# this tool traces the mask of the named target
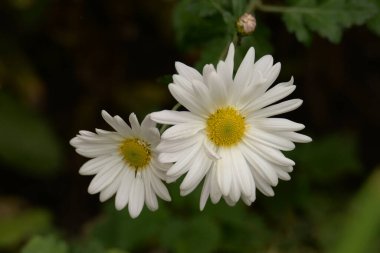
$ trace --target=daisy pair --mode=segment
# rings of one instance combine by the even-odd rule
[[[234,205],[241,199],[248,205],[255,201],[257,189],[267,196],[274,196],[273,187],[277,185],[279,179],[290,180],[289,173],[293,170],[294,162],[284,156],[282,152],[294,149],[294,142],[310,142],[312,138],[295,132],[303,129],[304,125],[273,116],[297,109],[302,103],[301,99],[293,99],[274,104],[294,92],[293,78],[286,82],[270,87],[279,75],[281,64],[277,63],[273,65],[273,59],[269,54],[255,62],[254,49],[250,48],[234,76],[234,45],[231,43],[225,61],[220,61],[216,67],[210,64],[204,67],[202,73],[179,62],[175,64],[178,74],[173,76],[173,83],[169,84],[169,89],[174,98],[189,111],[174,111],[166,110],[152,113],[146,117],[140,127],[133,113],[130,118],[131,128],[118,116],[112,117],[103,111],[103,117],[117,132],[108,132],[99,129],[96,133],[83,131],[70,142],[76,147],[78,153],[93,159],[86,163],[79,171],[83,174],[97,174],[89,186],[89,193],[101,192],[100,197],[103,201],[116,193],[116,208],[121,209],[128,203],[130,215],[135,218],[141,210],[144,200],[150,210],[155,210],[157,206],[156,194],[166,200],[171,200],[161,180],[172,182],[186,174],[180,186],[181,195],[188,195],[204,180],[199,207],[202,211],[209,197],[214,204],[222,198],[230,205]],[[152,120],[162,124],[173,125],[164,132],[161,137]]]

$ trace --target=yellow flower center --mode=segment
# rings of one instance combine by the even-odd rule
[[[245,132],[246,128],[245,118],[233,107],[226,107],[216,110],[207,120],[207,125],[206,130],[208,138],[216,145],[219,146],[227,147],[235,145],[240,142]]]
[[[130,167],[136,169],[134,170],[139,170],[145,168],[146,165],[148,165],[151,159],[151,152],[150,145],[143,141],[137,138],[130,138],[132,139],[127,139],[122,142],[119,148],[119,150],[125,161]]]

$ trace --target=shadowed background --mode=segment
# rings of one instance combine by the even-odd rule
[[[290,97],[304,99],[301,109],[283,116],[306,125],[304,132],[315,140],[310,144],[299,144],[294,152],[287,153],[296,163],[291,182],[281,182],[275,189],[276,197],[268,198],[259,193],[256,202],[249,208],[240,203],[232,209],[223,203],[206,205],[205,212],[198,211],[199,190],[182,199],[178,195],[178,183],[170,186],[173,203],[160,203],[159,211],[152,213],[145,210],[138,219],[132,221],[127,211],[115,212],[112,200],[100,205],[98,197],[87,194],[87,186],[92,178],[79,176],[78,169],[86,160],[75,153],[68,141],[80,130],[109,129],[100,116],[100,110],[105,109],[111,114],[126,118],[134,111],[140,120],[149,112],[170,108],[175,104],[166,87],[175,71],[173,62],[178,61],[198,67],[208,62],[214,62],[233,36],[214,39],[224,25],[221,16],[212,12],[197,29],[191,30],[194,37],[184,34],[183,6],[176,1],[60,0],[2,0],[0,7],[0,252],[17,252],[33,237],[35,245],[22,252],[41,252],[39,247],[46,247],[57,252],[221,252],[349,252],[344,250],[358,247],[366,252],[379,252],[380,220],[380,176],[378,166],[380,75],[380,39],[365,27],[354,27],[346,30],[339,45],[315,35],[309,45],[302,44],[287,31],[279,15],[257,13],[257,32],[244,40],[242,47],[255,46],[258,57],[271,52],[275,61],[282,62],[282,70],[277,82],[286,81],[293,75],[298,89]]]

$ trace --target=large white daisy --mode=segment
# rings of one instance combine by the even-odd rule
[[[272,118],[272,116],[294,110],[302,104],[302,99],[293,99],[271,105],[292,93],[295,89],[292,78],[287,82],[277,84],[272,88],[268,89],[279,75],[281,63],[273,64],[273,56],[267,55],[254,62],[254,48],[249,49],[235,75],[233,77],[234,61],[234,45],[231,44],[225,61],[220,61],[215,69],[213,65],[204,66],[202,74],[190,67],[178,62],[174,65],[179,73],[173,76],[173,83],[169,84],[169,90],[176,100],[190,111],[174,111],[168,110],[152,113],[151,118],[158,123],[173,125],[163,133],[161,142],[157,147],[160,153],[159,160],[166,163],[176,162],[167,172],[169,182],[174,181],[187,172],[187,174],[180,186],[181,194],[186,195],[193,191],[205,176],[200,202],[200,209],[203,209],[209,196],[213,203],[217,203],[222,196],[229,205],[233,205],[241,198],[249,206],[256,198],[256,188],[269,197],[275,195],[272,187],[278,185],[278,179],[290,180],[289,174],[293,169],[294,162],[283,155],[282,151],[288,151],[294,149],[294,142],[310,142],[312,138],[295,132],[303,129],[304,125],[281,118]]]
[[[166,187],[160,179],[165,179],[166,172],[170,165],[160,163],[157,159],[156,147],[160,141],[160,135],[155,123],[150,118],[148,114],[140,125],[135,114],[132,113],[129,117],[131,127],[119,116],[112,117],[103,109],[102,114],[103,119],[116,131],[107,131],[96,128],[96,133],[88,131],[80,131],[78,135],[71,140],[70,144],[76,148],[76,152],[81,155],[92,159],[88,161],[80,168],[79,173],[83,175],[96,175],[91,182],[88,188],[88,193],[93,194],[100,193],[100,201],[104,202],[116,194],[115,201],[115,205],[116,209],[121,210],[128,204],[128,208],[130,215],[134,218],[139,215],[145,202],[148,208],[153,211],[158,209],[158,203],[156,195],[167,201],[171,200],[170,196]]]

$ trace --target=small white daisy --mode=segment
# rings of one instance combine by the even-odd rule
[[[156,195],[167,201],[171,200],[170,196],[166,187],[160,179],[165,179],[165,173],[171,164],[162,164],[157,159],[156,147],[160,141],[160,133],[156,127],[156,123],[152,121],[148,114],[140,125],[135,114],[132,113],[129,117],[131,127],[119,116],[112,117],[103,109],[102,114],[103,119],[116,131],[107,131],[96,128],[96,133],[88,131],[80,131],[78,135],[71,140],[70,144],[75,147],[78,154],[91,159],[82,166],[78,172],[82,175],[95,175],[88,188],[88,193],[93,194],[100,193],[100,201],[106,201],[116,193],[115,204],[116,209],[121,210],[128,204],[128,209],[132,218],[137,217],[140,213],[145,202],[148,208],[153,211],[158,209],[158,203]]]
[[[292,77],[289,82],[280,83],[268,90],[279,74],[280,70],[280,62],[274,65],[272,56],[266,55],[254,63],[254,48],[249,49],[236,73],[233,78],[234,60],[234,45],[231,44],[225,61],[220,61],[215,69],[213,65],[206,65],[203,69],[203,74],[190,67],[178,62],[175,64],[178,75],[173,75],[173,83],[169,84],[169,90],[176,100],[190,111],[172,111],[168,110],[152,113],[150,118],[159,123],[173,125],[163,133],[161,142],[158,146],[160,162],[176,162],[167,172],[169,182],[174,181],[187,172],[187,174],[180,186],[181,194],[186,195],[193,191],[205,176],[200,202],[200,209],[203,210],[209,195],[213,203],[217,203],[222,196],[229,205],[233,205],[241,198],[249,206],[256,198],[256,187],[265,195],[273,197],[274,193],[272,187],[278,185],[278,179],[290,180],[289,174],[293,169],[294,162],[283,155],[282,151],[288,151],[294,149],[294,142],[310,142],[312,138],[295,132],[303,129],[304,125],[281,118],[269,118],[272,116],[294,110],[302,104],[302,100],[294,99],[271,105],[292,93],[295,89]]]

